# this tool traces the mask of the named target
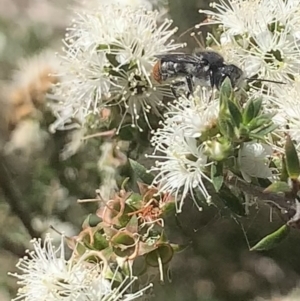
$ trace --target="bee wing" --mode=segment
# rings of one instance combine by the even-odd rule
[[[213,51],[207,50],[209,51],[205,51],[195,52],[194,54],[198,59],[198,60],[202,62],[206,62],[216,67],[220,67],[224,65],[224,58],[218,53]]]
[[[193,64],[193,63],[197,64],[201,63],[201,59],[191,54],[181,53],[168,53],[170,54],[158,55],[154,56],[158,58],[163,62],[165,62],[169,61],[175,63],[182,63]]]

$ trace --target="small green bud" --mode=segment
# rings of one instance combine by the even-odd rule
[[[227,158],[232,152],[232,147],[231,142],[225,139],[219,139],[221,140],[207,141],[205,143],[205,154],[211,159],[214,161],[221,161]]]

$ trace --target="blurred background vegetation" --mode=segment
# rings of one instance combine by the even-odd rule
[[[73,0],[0,0],[0,78],[1,82],[0,163],[0,301],[6,301],[15,295],[17,287],[16,281],[7,276],[7,271],[15,271],[15,264],[29,246],[29,241],[32,236],[38,236],[47,231],[59,237],[49,226],[69,235],[77,234],[83,221],[87,214],[95,211],[96,205],[92,203],[78,204],[77,199],[91,199],[95,197],[95,192],[105,177],[105,173],[99,164],[105,151],[100,138],[90,139],[72,156],[62,161],[61,151],[73,140],[76,149],[76,130],[49,133],[48,126],[55,119],[48,111],[40,106],[42,96],[36,94],[35,88],[25,92],[15,81],[14,74],[18,62],[44,50],[59,51],[66,27],[70,20],[70,6]],[[199,213],[192,205],[187,204],[181,215],[170,219],[168,225],[169,238],[174,242],[189,244],[189,248],[176,256],[172,264],[172,282],[156,287],[156,300],[195,301],[235,301],[258,300],[300,300],[296,290],[288,297],[278,297],[288,294],[300,285],[300,234],[296,232],[287,240],[274,250],[261,253],[251,253],[248,246],[255,244],[260,238],[278,228],[283,222],[274,214],[270,214],[269,207],[251,207],[251,217],[240,220],[231,217],[229,213],[221,211],[211,206]],[[193,0],[169,0],[168,12],[175,25],[179,27],[178,40],[187,42],[191,50],[199,46],[189,34],[191,28],[204,18],[198,14],[198,8],[208,8],[209,1]]]

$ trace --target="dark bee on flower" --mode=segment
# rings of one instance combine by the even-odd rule
[[[223,57],[219,54],[213,51],[202,51],[194,54],[177,53],[173,53],[157,56],[158,60],[154,66],[152,72],[152,76],[158,83],[170,82],[171,89],[175,97],[179,96],[177,92],[178,87],[185,86],[187,87],[188,94],[192,94],[194,90],[194,86],[199,85],[203,87],[207,87],[220,89],[221,85],[228,76],[230,80],[233,88],[239,88],[244,80],[250,80],[269,81],[267,80],[245,78],[243,70],[233,64],[226,64]]]
[[[157,56],[159,60],[157,62],[154,66],[152,72],[153,78],[159,83],[171,81],[171,88],[174,94],[176,94],[176,87],[183,84],[185,81],[189,93],[193,93],[194,86],[197,85],[219,89],[227,76],[230,80],[233,87],[236,87],[242,79],[243,75],[243,70],[232,64],[229,65],[225,64],[224,59],[220,54],[212,51],[204,51],[193,54],[177,53],[173,53]]]

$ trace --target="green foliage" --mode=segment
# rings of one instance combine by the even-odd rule
[[[262,114],[262,99],[249,99],[243,109],[230,85],[230,81],[225,80],[221,88],[220,95],[220,112],[218,124],[221,132],[227,139],[233,142],[238,143],[254,140],[259,140],[263,141],[267,135],[273,132],[277,127],[272,120],[273,114]]]
[[[140,269],[139,274],[144,274],[147,270],[147,266],[152,267],[157,267],[161,279],[165,278],[164,274],[168,272],[168,266],[173,257],[175,252],[181,251],[183,247],[169,242],[164,231],[161,217],[168,205],[174,201],[171,196],[158,193],[156,189],[150,189],[144,184],[139,184],[140,192],[134,194],[121,191],[102,208],[97,211],[97,216],[101,219],[94,227],[89,226],[90,217],[87,218],[83,225],[83,229],[81,233],[73,239],[69,239],[69,245],[80,257],[84,253],[84,249],[100,252],[105,259],[110,263],[118,264],[121,271],[126,275],[132,272],[132,267],[137,258],[144,261],[142,272]],[[88,261],[98,261],[100,257],[91,254]]]
[[[290,137],[288,135],[286,139],[285,150],[286,156],[285,158],[287,171],[290,178],[293,179],[298,179],[298,178],[300,174],[300,167],[299,160],[296,149]]]
[[[226,207],[228,207],[232,212],[234,214],[238,216],[244,216],[246,215],[244,206],[243,205],[240,198],[235,195],[226,185],[223,185],[220,190],[218,194],[220,198]]]
[[[272,233],[268,235],[261,240],[254,246],[249,250],[252,251],[264,251],[269,250],[275,247],[281,243],[284,239],[286,239],[290,231],[290,227],[288,225],[284,225]]]
[[[291,191],[291,187],[285,182],[279,181],[273,183],[264,190],[264,192],[269,193],[286,193]]]
[[[223,165],[220,163],[215,165],[216,164],[211,165],[211,176],[212,182],[217,193],[220,190],[223,184],[224,179],[223,176]]]
[[[130,164],[133,170],[133,175],[136,175],[137,179],[141,181],[146,184],[151,185],[154,179],[154,176],[149,172],[147,170],[144,166],[140,164],[136,161],[131,159],[129,159]]]

